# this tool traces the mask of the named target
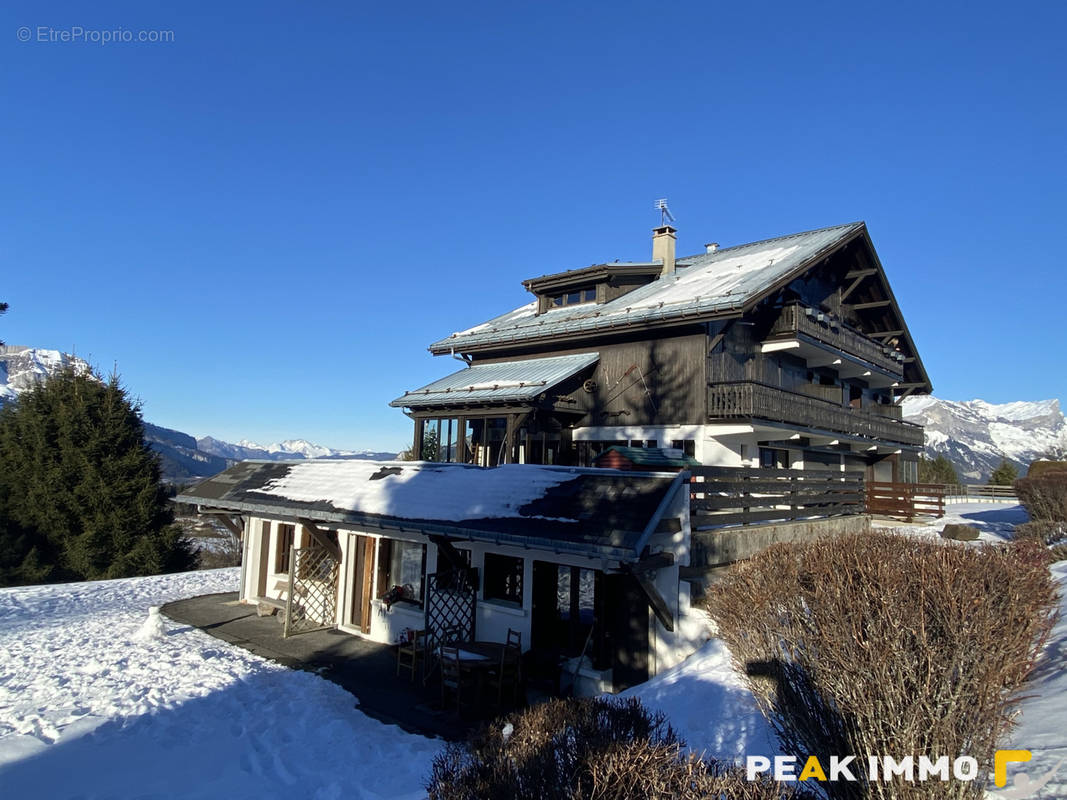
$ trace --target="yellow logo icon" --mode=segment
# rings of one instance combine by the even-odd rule
[[[1003,787],[1007,785],[1007,767],[1008,763],[1022,763],[1029,762],[1033,756],[1030,750],[997,750],[995,754],[994,765],[994,784],[998,787]]]

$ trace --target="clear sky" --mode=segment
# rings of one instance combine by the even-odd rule
[[[523,278],[613,259],[648,259],[655,198],[667,196],[678,220],[680,253],[698,252],[707,240],[730,245],[864,218],[939,396],[994,401],[1065,397],[1063,236],[1067,197],[1064,29],[1067,6],[1061,3],[389,3],[139,2],[5,3],[0,15],[0,154],[0,299],[12,305],[0,328],[6,342],[75,351],[107,371],[116,366],[150,421],[198,435],[265,441],[298,436],[331,446],[400,449],[410,441],[410,422],[388,401],[459,366],[427,353],[428,343],[526,302]],[[62,41],[63,34],[88,38],[169,30],[169,43]]]

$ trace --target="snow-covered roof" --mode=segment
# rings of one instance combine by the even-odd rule
[[[660,278],[604,304],[587,304],[558,307],[537,315],[537,302],[527,304],[472,328],[454,334],[430,345],[431,352],[440,353],[492,344],[518,342],[554,336],[577,334],[637,324],[663,323],[739,310],[790,275],[806,268],[821,254],[835,248],[863,229],[864,223],[856,222],[718,250],[677,260],[674,274]]]
[[[677,475],[569,467],[526,465],[505,465],[488,469],[460,464],[322,459],[296,462],[244,461],[184,492],[175,500],[208,508],[294,520],[304,519],[346,527],[442,535],[460,539],[488,541],[633,561],[665,498],[680,485]]]
[[[477,364],[458,371],[421,388],[407,392],[390,403],[391,406],[413,408],[443,405],[521,403],[530,402],[536,397],[595,363],[598,359],[597,352],[564,356],[532,359],[492,364]]]

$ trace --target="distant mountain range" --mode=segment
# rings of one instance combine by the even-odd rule
[[[198,439],[186,433],[155,425],[145,421],[145,440],[160,456],[164,480],[171,483],[189,482],[214,475],[238,461],[247,459],[286,460],[313,458],[392,460],[398,453],[387,452],[339,450],[314,444],[303,439],[294,439],[264,446],[245,440],[232,444],[209,436]],[[52,350],[19,346],[0,346],[0,406],[12,401],[21,393],[66,367],[85,372],[90,372],[90,365],[78,357]]]
[[[904,419],[924,425],[926,429],[926,454],[930,457],[945,455],[956,467],[961,479],[969,483],[985,483],[1003,458],[1013,462],[1022,476],[1033,460],[1050,457],[1061,458],[1067,453],[1067,422],[1056,399],[1032,402],[1021,401],[993,405],[982,400],[952,401],[927,396],[908,398],[903,402]]]
[[[985,482],[1003,458],[1015,463],[1023,475],[1030,462],[1038,458],[1067,456],[1067,423],[1058,400],[993,404],[980,400],[957,402],[928,396],[907,398],[903,404],[904,418],[926,427],[926,454],[931,458],[943,453],[953,462],[965,482]],[[146,441],[160,454],[165,479],[170,482],[185,482],[213,475],[238,461],[248,459],[279,460],[318,458],[392,460],[397,453],[362,450],[339,450],[296,439],[265,445],[243,440],[233,444],[209,436],[200,438],[145,422]],[[89,366],[84,360],[58,351],[14,346],[0,347],[0,405],[15,399],[18,394],[66,366],[89,372]]]

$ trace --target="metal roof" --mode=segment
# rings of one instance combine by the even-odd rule
[[[508,465],[486,469],[469,465],[420,462],[379,462],[317,459],[291,462],[245,461],[184,491],[174,501],[195,504],[206,512],[225,511],[296,522],[308,520],[330,527],[381,532],[398,536],[435,535],[626,561],[636,560],[672,497],[683,488],[686,473],[638,472],[554,466]]]
[[[595,363],[600,358],[596,352],[489,364],[475,364],[418,389],[407,392],[389,404],[394,407],[415,408],[450,405],[520,403],[531,402],[540,394]]]
[[[672,322],[737,312],[792,273],[803,271],[820,255],[835,248],[865,228],[862,221],[717,250],[713,252],[677,259],[675,273],[655,280],[608,303],[565,306],[537,314],[536,302],[530,303],[476,326],[431,344],[429,349],[437,354],[489,345],[513,343],[549,337],[578,334],[634,325]]]

